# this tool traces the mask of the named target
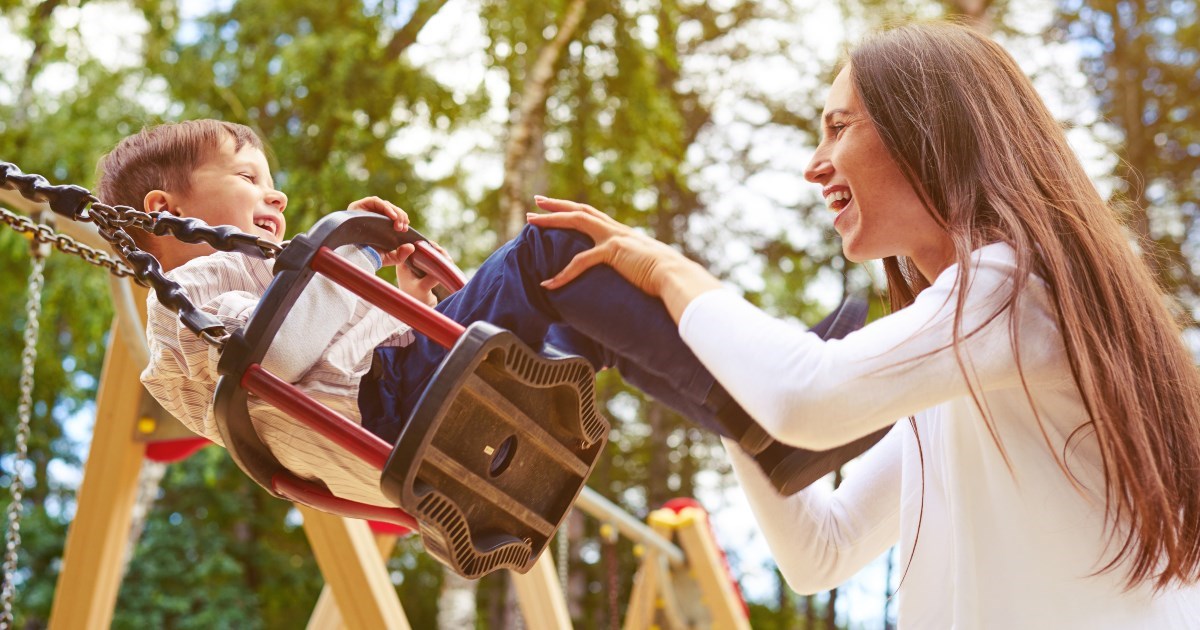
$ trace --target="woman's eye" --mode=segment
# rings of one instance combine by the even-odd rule
[[[835,138],[840,137],[841,133],[846,127],[846,125],[842,123],[837,123],[829,126],[828,128],[830,132]]]

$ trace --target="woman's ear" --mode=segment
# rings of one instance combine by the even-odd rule
[[[174,205],[172,197],[169,193],[157,189],[149,192],[144,199],[144,210],[147,212],[166,212],[176,216],[180,216],[180,212]]]

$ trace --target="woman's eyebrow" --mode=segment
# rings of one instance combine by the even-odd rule
[[[843,108],[838,108],[827,112],[824,114],[823,119],[825,124],[829,124],[834,117],[838,115],[842,115],[851,113],[847,109]]]

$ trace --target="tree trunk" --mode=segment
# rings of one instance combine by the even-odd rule
[[[474,628],[476,624],[476,605],[477,581],[464,578],[448,568],[443,567],[443,581],[438,602],[437,624],[440,630],[460,630],[464,628]]]
[[[651,510],[659,508],[670,496],[668,481],[670,473],[670,462],[666,454],[668,449],[667,442],[667,435],[669,431],[665,410],[660,403],[649,401],[646,416],[651,432],[649,439],[651,457],[647,468],[648,475],[646,493],[648,506]]]
[[[1153,142],[1141,122],[1147,105],[1143,85],[1147,72],[1143,63],[1146,49],[1136,41],[1137,35],[1129,31],[1114,11],[1112,23],[1114,46],[1112,54],[1112,66],[1116,70],[1118,86],[1115,91],[1118,96],[1113,105],[1118,114],[1119,126],[1124,137],[1123,150],[1116,172],[1124,183],[1127,207],[1131,215],[1128,222],[1141,249],[1142,257],[1154,276],[1167,286],[1172,286],[1157,258],[1158,250],[1150,232],[1150,222],[1144,197],[1147,166],[1154,153]],[[1130,3],[1137,6],[1136,24],[1145,24],[1148,19],[1140,3]]]
[[[782,575],[781,571],[776,567],[775,571],[778,587],[777,598],[778,616],[777,618],[779,630],[790,630],[793,626],[792,622],[796,613],[794,601],[790,589]]]
[[[837,628],[836,621],[836,603],[838,595],[838,588],[835,588],[829,591],[829,598],[825,616],[825,626],[831,630]],[[835,489],[839,486],[843,479],[842,472],[840,469],[835,471],[834,484]]]
[[[555,69],[562,54],[581,23],[587,7],[587,0],[571,0],[565,11],[554,38],[543,47],[534,63],[526,74],[521,98],[514,116],[509,138],[505,150],[505,178],[501,191],[500,206],[503,231],[502,240],[506,241],[514,237],[524,224],[524,214],[527,208],[531,182],[540,159],[535,159],[535,147],[543,134],[546,102],[551,90]]]
[[[134,552],[135,547],[145,527],[148,515],[157,498],[161,481],[166,472],[167,464],[145,460],[139,475],[137,493],[132,510],[131,525],[127,540],[126,551],[123,562],[122,576],[127,569]]]
[[[993,29],[993,24],[987,12],[993,0],[951,0],[953,12],[966,19],[966,24],[980,33],[989,34]]]

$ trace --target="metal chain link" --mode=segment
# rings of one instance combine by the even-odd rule
[[[12,480],[10,484],[11,501],[7,510],[7,525],[3,566],[3,586],[0,592],[0,630],[8,630],[13,625],[13,604],[15,596],[18,565],[18,554],[21,543],[20,524],[24,509],[24,471],[28,458],[28,443],[32,413],[32,401],[42,292],[44,284],[44,269],[46,248],[38,246],[44,241],[37,241],[32,246],[32,265],[27,288],[26,321],[24,333],[24,348],[21,356],[22,366],[19,383],[20,395],[18,407],[18,421],[16,429],[16,449],[12,464]]]
[[[51,244],[61,252],[78,257],[90,264],[105,268],[118,277],[130,277],[135,274],[124,262],[103,251],[78,242],[69,236],[54,231],[50,226],[0,208],[0,218],[17,233],[29,235],[35,242]]]

